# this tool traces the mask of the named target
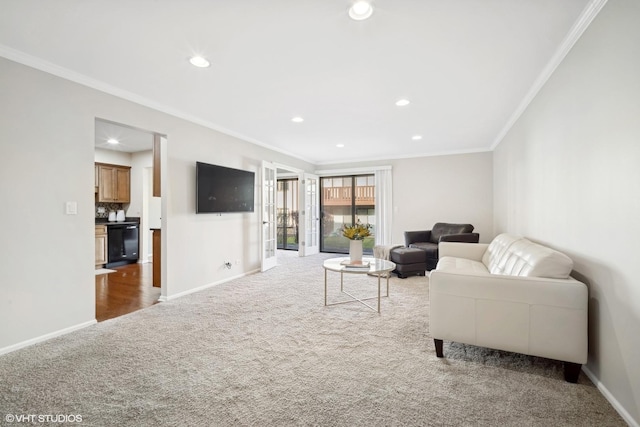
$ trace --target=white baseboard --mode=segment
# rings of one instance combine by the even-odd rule
[[[640,424],[638,420],[634,420],[632,416],[631,416],[611,393],[600,381],[591,370],[589,370],[587,366],[583,364],[582,370],[587,376],[596,386],[601,393],[609,402],[624,420],[631,427],[640,427]]]
[[[25,341],[6,347],[0,349],[0,355],[6,354],[35,344],[41,342],[63,335],[67,334],[86,327],[93,325],[97,323],[96,319],[89,321],[66,328],[34,338]]]
[[[0,355],[6,354],[32,345],[41,342],[82,329],[97,323],[96,319],[76,325],[31,339],[6,347],[0,349]],[[162,296],[157,300],[163,302],[168,301],[215,286],[252,274],[259,272],[259,268],[254,270],[250,271],[209,284],[166,297]]]
[[[231,281],[255,273],[260,272],[260,269],[256,269],[234,276],[215,282],[208,284],[172,295],[168,296],[161,296],[158,301],[168,301],[173,300],[177,298],[197,292]]]

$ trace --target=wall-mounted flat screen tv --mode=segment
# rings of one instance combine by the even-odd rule
[[[254,212],[254,197],[255,173],[247,171],[199,162],[196,162],[196,213],[219,213]]]

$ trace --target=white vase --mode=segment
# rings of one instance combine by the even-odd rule
[[[362,261],[363,249],[363,241],[361,240],[350,240],[349,253],[351,263],[352,262],[358,261]]]

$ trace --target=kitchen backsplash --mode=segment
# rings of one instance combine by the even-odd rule
[[[116,212],[121,209],[123,209],[123,205],[124,204],[120,203],[95,202],[95,218],[108,218],[109,212],[112,211]],[[104,208],[105,212],[101,213],[98,212],[99,208]]]

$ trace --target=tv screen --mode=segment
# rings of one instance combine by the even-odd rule
[[[199,162],[196,162],[196,213],[217,213],[254,212],[254,195],[255,173],[253,172],[236,169]]]

